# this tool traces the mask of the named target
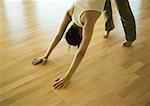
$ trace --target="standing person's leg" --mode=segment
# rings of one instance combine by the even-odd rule
[[[109,34],[109,33],[113,28],[114,30],[114,24],[113,20],[112,13],[111,1],[110,0],[106,0],[104,9],[105,21],[106,21],[105,24],[105,29],[104,38],[107,38]]]
[[[123,46],[127,47],[131,46],[133,42],[136,38],[136,26],[134,17],[132,11],[130,7],[129,1],[127,0],[115,0],[118,8],[119,13],[121,17],[121,19],[124,29],[126,37],[126,41],[127,40],[123,45]]]

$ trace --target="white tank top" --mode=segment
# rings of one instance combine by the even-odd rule
[[[99,11],[97,12],[102,12],[104,9],[104,5],[106,0],[76,0],[76,1],[73,6],[74,6],[74,9],[72,17],[72,22],[79,26],[79,27],[83,27],[83,24],[82,24],[80,19],[82,14],[86,11],[90,10]]]

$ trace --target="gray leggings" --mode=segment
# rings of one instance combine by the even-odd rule
[[[115,0],[117,6],[121,19],[125,33],[127,42],[128,41],[134,41],[136,38],[136,26],[134,17],[132,11],[130,7],[129,2],[128,0]],[[106,0],[105,7],[104,6],[105,14],[106,21],[105,26],[105,30],[108,31],[112,31],[110,30],[114,29],[114,24],[112,15],[112,11],[111,2],[110,0]]]

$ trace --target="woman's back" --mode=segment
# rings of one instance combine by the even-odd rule
[[[97,11],[101,13],[102,12],[104,8],[105,0],[76,0],[76,1],[73,6],[74,6],[74,11],[72,17],[73,22],[79,26],[82,27],[83,26],[80,19],[82,14],[86,11],[93,10],[93,11]]]
[[[104,9],[104,5],[106,0],[77,0],[75,1],[81,4],[81,5],[87,7],[99,10],[100,11],[102,11]]]

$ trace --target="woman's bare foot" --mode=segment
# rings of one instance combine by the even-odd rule
[[[110,31],[105,31],[104,36],[104,38],[108,38]]]
[[[33,59],[32,64],[35,65],[42,64],[40,63],[45,64],[47,59],[48,58],[43,57],[40,57]]]
[[[127,42],[123,43],[123,47],[131,47],[133,42],[134,41],[125,41]]]

